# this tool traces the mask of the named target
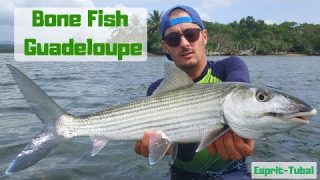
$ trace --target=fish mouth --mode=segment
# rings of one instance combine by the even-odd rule
[[[281,118],[282,119],[299,123],[304,124],[308,124],[311,117],[315,116],[317,112],[316,109],[312,109],[311,111],[303,112],[292,113],[288,114],[281,113],[277,113],[271,112],[265,114],[267,115]]]
[[[283,116],[283,118],[288,119],[288,120],[300,123],[307,124],[309,123],[309,119],[314,116],[315,116],[317,112],[316,109],[312,109],[311,111],[305,112],[301,112],[289,114]]]

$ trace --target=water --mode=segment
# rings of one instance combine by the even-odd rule
[[[119,104],[141,98],[145,96],[148,85],[152,82],[162,77],[164,57],[160,56],[150,56],[147,62],[124,62],[108,63],[98,62],[76,63],[47,62],[35,63],[20,63],[13,61],[13,54],[0,54],[0,128],[0,179],[129,179],[170,179],[168,163],[165,159],[150,167],[146,158],[136,155],[133,150],[134,142],[111,142],[95,157],[90,157],[91,147],[91,141],[87,138],[76,138],[63,143],[46,157],[35,165],[23,171],[10,176],[5,175],[4,173],[10,162],[42,127],[41,123],[32,112],[15,84],[9,71],[5,64],[13,64],[23,71],[43,89],[51,97],[68,112],[78,115],[86,114],[101,110],[112,105]],[[320,57],[286,57],[268,56],[258,57],[243,57],[249,69],[252,83],[275,87],[296,95],[306,101],[320,112]],[[320,117],[318,114],[309,125],[295,129],[287,133],[277,135],[258,141],[253,156],[246,159],[249,166],[252,161],[313,161],[318,162],[318,175],[320,171],[319,159],[320,155]],[[224,57],[208,57],[212,60],[220,59]]]

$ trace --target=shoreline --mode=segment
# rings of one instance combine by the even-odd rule
[[[215,55],[209,54],[206,55],[208,56],[241,56],[239,57],[248,56],[280,56],[295,57],[312,56],[320,56],[320,54],[314,54],[308,55],[310,54],[293,53],[287,53],[285,54],[262,54],[248,55],[232,54],[218,54],[220,55],[216,54]],[[163,54],[161,54],[149,52],[148,51],[147,56],[166,56]],[[0,52],[0,54],[14,54],[14,52]]]
[[[242,57],[247,56],[281,56],[296,57],[313,56],[320,56],[320,54],[315,54],[309,55],[309,54],[293,53],[288,53],[286,54],[261,54],[251,55],[247,55],[231,54],[227,54],[213,55],[207,54],[207,56],[238,56]],[[163,54],[152,53],[148,52],[148,56],[166,56]]]

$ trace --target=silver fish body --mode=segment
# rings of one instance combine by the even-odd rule
[[[78,136],[96,136],[103,137],[114,140],[134,140],[141,139],[145,131],[152,130],[161,131],[167,135],[172,142],[199,142],[205,133],[214,128],[219,127],[224,123],[222,109],[222,105],[227,94],[239,85],[237,84],[230,84],[216,85],[209,84],[205,85],[190,86],[180,89],[171,91],[163,94],[151,96],[131,103],[114,107],[94,114],[76,117],[65,116],[58,121],[57,132],[61,135],[68,138]]]
[[[216,139],[230,129],[244,138],[256,139],[277,133],[281,133],[308,123],[308,119],[316,114],[316,110],[300,99],[281,91],[271,88],[245,83],[196,84],[181,70],[175,66],[167,63],[165,67],[164,79],[152,96],[122,105],[112,107],[97,113],[81,116],[75,116],[67,113],[59,106],[42,90],[31,80],[18,69],[8,64],[8,66],[22,93],[39,119],[44,123],[44,129],[37,135],[33,139],[11,163],[6,172],[8,174],[22,170],[34,164],[40,160],[66,138],[71,138],[81,136],[89,136],[93,142],[93,148],[92,155],[96,155],[110,140],[127,141],[137,140],[143,137],[144,132],[151,130],[155,132],[154,136],[150,138],[149,155],[150,165],[158,162],[164,155],[169,147],[173,146],[173,157],[177,151],[177,142],[200,142],[197,152],[205,148]]]

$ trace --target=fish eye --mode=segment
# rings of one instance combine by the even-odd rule
[[[259,91],[256,93],[256,99],[261,102],[265,102],[269,100],[269,94],[267,92]]]

